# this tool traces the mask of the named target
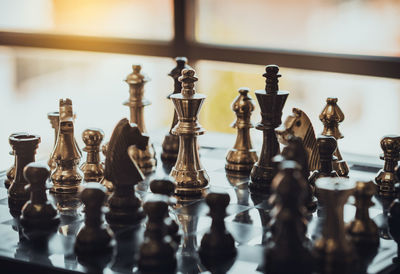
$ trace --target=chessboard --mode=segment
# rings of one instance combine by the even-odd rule
[[[79,260],[74,252],[74,244],[77,232],[83,225],[84,215],[82,211],[82,206],[76,196],[58,197],[49,193],[49,198],[57,207],[61,216],[61,222],[56,233],[50,237],[45,246],[35,246],[23,237],[18,220],[13,218],[9,212],[7,197],[7,191],[4,187],[5,172],[1,172],[0,177],[0,265],[1,273],[102,273],[138,273],[137,261],[139,247],[143,240],[143,234],[145,227],[145,220],[133,228],[116,233],[116,250],[111,258],[93,258],[91,262]],[[229,273],[262,273],[263,252],[269,225],[269,212],[271,208],[268,202],[268,197],[251,194],[248,188],[249,177],[230,176],[224,170],[226,150],[221,148],[201,147],[200,152],[202,162],[210,177],[209,193],[215,191],[228,193],[230,197],[230,202],[225,220],[227,230],[231,233],[234,238],[238,253],[228,272]],[[209,228],[212,220],[208,215],[209,210],[203,197],[189,201],[179,201],[174,205],[170,205],[170,216],[179,224],[182,237],[180,246],[176,254],[178,264],[177,273],[209,273],[200,260],[197,251],[202,237]],[[380,230],[380,246],[377,254],[368,267],[368,273],[399,273],[392,260],[397,254],[397,244],[389,237],[387,225],[387,211],[383,210],[382,204],[374,196],[373,201],[375,205],[370,208],[370,215],[378,225]],[[162,161],[158,158],[157,170],[151,174],[142,182],[136,186],[136,190],[143,202],[151,194],[148,182],[155,178],[161,178],[168,175],[171,167],[163,165]],[[350,178],[357,178],[365,180],[373,179],[378,169],[374,167],[363,166],[348,161],[350,168]],[[308,225],[307,237],[314,241],[320,230],[318,226],[319,222],[317,213],[314,213]],[[344,215],[345,222],[351,221],[354,217],[355,211],[352,196],[345,206]],[[161,151],[157,151],[158,157]]]

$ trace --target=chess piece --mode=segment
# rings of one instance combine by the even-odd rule
[[[14,162],[12,166],[8,169],[6,174],[6,178],[4,182],[4,184],[7,190],[9,188],[11,184],[15,177],[15,175],[16,169],[15,171],[16,161],[15,153],[13,150],[8,153],[13,156],[14,156]],[[19,133],[14,133],[9,136],[12,137],[10,136],[22,135],[28,135],[28,133],[24,132],[17,132]]]
[[[100,160],[100,155],[99,155],[101,143],[104,137],[104,132],[100,129],[90,128],[85,130],[82,134],[82,138],[86,146],[83,150],[87,152],[87,161],[82,164],[80,168],[84,175],[84,180],[87,182],[100,182],[104,175],[104,168]]]
[[[145,178],[135,161],[129,156],[128,147],[134,145],[141,150],[145,150],[148,143],[148,137],[140,132],[139,128],[134,124],[130,124],[127,119],[122,119],[116,126],[113,132],[108,145],[105,166],[105,178],[113,183],[113,192],[108,200],[109,210],[106,214],[106,219],[110,226],[114,230],[134,225],[140,222],[144,216],[140,207],[141,203],[135,192],[134,186]]]
[[[130,94],[129,99],[124,102],[124,105],[129,107],[130,111],[130,122],[136,124],[139,129],[141,133],[146,134],[147,132],[144,120],[144,107],[149,105],[152,103],[144,97],[144,86],[150,79],[145,75],[141,73],[141,65],[132,65],[133,72],[128,75],[125,81],[129,84],[129,92]],[[135,147],[130,148],[129,153],[131,157],[135,160],[142,172],[146,174],[151,172],[155,170],[157,162],[155,155],[155,151],[152,143],[149,140],[149,144],[145,150],[141,150]]]
[[[252,98],[248,96],[249,88],[241,88],[238,95],[232,104],[232,108],[236,115],[236,121],[232,123],[232,127],[237,129],[237,135],[234,147],[227,152],[225,169],[228,171],[248,173],[250,172],[254,164],[258,159],[255,149],[253,149],[250,134],[250,128],[254,127],[251,121],[251,114],[255,107]]]
[[[394,186],[399,180],[395,172],[395,168],[397,165],[399,159],[400,145],[400,136],[396,135],[386,135],[381,139],[380,144],[382,149],[384,153],[379,157],[385,161],[383,169],[380,170],[375,178],[375,181],[378,187],[378,195],[385,196],[395,196],[395,190]]]
[[[182,85],[182,89],[181,94],[173,94],[170,97],[173,102],[178,115],[178,122],[171,132],[175,135],[179,135],[179,151],[177,160],[169,175],[175,179],[175,193],[180,196],[198,196],[203,194],[204,190],[208,187],[209,177],[206,171],[203,167],[200,161],[197,143],[197,136],[205,133],[205,131],[198,122],[198,114],[205,99],[205,95],[197,94],[194,88],[194,84],[198,79],[195,75],[195,70],[191,69],[182,69],[182,76],[178,78]]]
[[[106,197],[105,187],[97,183],[88,183],[85,188],[80,194],[80,197],[85,207],[84,209],[85,215],[85,224],[76,236],[75,247],[75,251],[78,256],[93,256],[97,254],[106,254],[112,252],[114,243],[113,238],[114,236],[112,232],[103,222],[102,216],[103,214],[102,208]]]
[[[327,104],[323,110],[319,117],[324,126],[323,133],[322,131],[321,135],[332,136],[338,141],[344,137],[339,130],[338,125],[343,121],[345,117],[342,111],[337,104],[338,99],[329,97],[326,101]],[[333,154],[338,159],[333,162],[333,169],[337,172],[339,176],[344,176],[344,177],[348,176],[349,168],[346,162],[342,157],[338,146]]]
[[[19,134],[17,135],[11,135],[9,138],[10,145],[11,145],[16,157],[15,176],[8,190],[8,201],[10,212],[13,217],[19,217],[21,214],[21,210],[23,206],[29,199],[29,192],[25,190],[25,187],[28,183],[23,175],[23,171],[26,165],[30,163],[35,161],[35,154],[39,144],[41,140],[39,136],[35,135],[25,134]]]
[[[392,238],[396,241],[398,248],[397,247],[398,253],[397,257],[393,258],[393,262],[397,264],[400,264],[400,200],[399,195],[400,191],[400,183],[396,183],[395,187],[397,191],[399,196],[393,202],[390,207],[388,216],[389,232]]]
[[[323,177],[316,180],[317,196],[318,200],[323,200],[325,213],[323,214],[322,225],[322,235],[314,243],[313,252],[317,265],[317,273],[355,273],[355,253],[352,244],[347,240],[345,230],[343,215],[344,205],[355,188],[355,182],[342,177],[333,178]]]
[[[55,231],[60,223],[60,219],[56,209],[47,199],[46,190],[46,182],[50,174],[49,168],[45,165],[36,162],[32,162],[24,167],[23,173],[25,180],[29,182],[30,199],[25,204],[22,209],[21,224],[24,228],[25,232],[30,231],[35,231],[48,232]]]
[[[263,144],[258,162],[256,162],[251,171],[251,182],[249,183],[249,187],[252,192],[259,192],[268,193],[273,178],[277,172],[277,168],[272,159],[274,156],[280,153],[280,149],[275,130],[281,123],[282,110],[289,94],[287,91],[280,91],[278,87],[278,78],[282,76],[279,73],[279,67],[275,65],[270,65],[266,67],[266,71],[263,75],[266,79],[266,85],[265,90],[257,90],[255,93],[260,106],[262,119],[261,122],[256,125],[256,128],[263,131]]]
[[[313,270],[313,262],[309,247],[309,242],[305,235],[307,230],[306,211],[307,186],[308,184],[301,172],[301,167],[294,161],[285,160],[280,165],[280,170],[274,178],[272,184],[272,190],[274,198],[274,207],[271,211],[273,215],[270,224],[272,236],[266,246],[265,251],[265,273],[280,273],[284,274],[297,273],[311,274]]]
[[[56,145],[57,141],[58,134],[59,128],[59,112],[49,112],[47,115],[48,118],[50,122],[51,126],[54,130],[54,143],[52,151],[53,151]],[[51,170],[53,170],[56,168],[56,164],[55,159],[51,157],[51,154],[48,161],[48,164]]]
[[[53,186],[50,191],[54,193],[75,193],[77,192],[82,179],[77,167],[80,161],[81,154],[74,137],[74,127],[73,118],[72,101],[69,99],[60,99],[60,118],[59,129],[56,146],[53,151],[51,158],[56,162],[56,168],[51,175],[51,179],[53,183]]]
[[[206,202],[210,209],[209,214],[213,220],[209,231],[205,233],[201,240],[201,244],[198,252],[202,262],[213,274],[217,271],[212,271],[214,268],[227,267],[225,272],[217,272],[220,273],[224,273],[230,268],[237,253],[235,245],[235,241],[231,234],[226,229],[224,219],[226,215],[226,209],[230,201],[229,195],[225,193],[209,193],[206,197]]]
[[[106,187],[107,191],[107,194],[109,194],[113,192],[113,185],[111,181],[107,180],[105,176],[103,171],[103,176],[100,182],[100,184],[101,184]],[[102,152],[105,158],[106,156],[107,158],[107,151],[109,142],[108,142],[102,146]],[[105,159],[102,165],[105,166]]]
[[[356,211],[355,219],[346,226],[347,232],[357,252],[358,256],[363,263],[360,267],[365,270],[376,254],[379,246],[379,232],[378,227],[369,215],[369,208],[374,204],[371,200],[372,196],[376,193],[376,187],[372,181],[366,182],[358,181],[354,192]]]
[[[155,179],[150,182],[150,188],[153,193],[168,196],[166,197],[171,197],[174,193],[175,191],[175,187],[174,182],[170,177],[166,177],[162,179]],[[181,240],[181,236],[179,233],[179,225],[171,218],[169,216],[168,211],[165,220],[167,227],[167,235],[169,235],[174,241],[177,247],[179,246]]]
[[[162,161],[167,162],[171,162],[175,163],[178,155],[179,147],[179,137],[171,133],[172,130],[176,125],[178,121],[178,116],[176,110],[174,110],[174,115],[171,127],[169,133],[165,135],[162,145],[162,150],[161,157]],[[175,57],[176,66],[168,75],[172,77],[174,81],[174,91],[166,98],[170,99],[171,95],[180,93],[182,88],[181,82],[178,80],[181,75],[181,70],[191,68],[187,64],[187,57]]]
[[[312,173],[309,179],[310,184],[315,188],[315,183],[318,178],[325,177],[337,177],[339,176],[335,170],[333,170],[333,165],[332,163],[334,159],[333,153],[336,150],[337,144],[335,137],[320,135],[317,140],[317,145],[319,153],[320,163],[320,168]]]
[[[168,212],[168,206],[165,200],[158,197],[157,199],[150,200],[145,203],[143,207],[145,212],[148,217],[148,221],[146,225],[145,237],[144,241],[140,247],[138,264],[139,270],[143,273],[174,273],[177,265],[175,254],[175,246],[165,238],[167,229],[164,222],[164,219]]]

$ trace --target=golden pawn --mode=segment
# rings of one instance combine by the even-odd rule
[[[237,128],[237,138],[234,147],[227,152],[225,169],[228,171],[250,173],[251,170],[254,164],[258,159],[255,149],[253,149],[250,134],[250,128],[255,127],[251,121],[251,114],[254,110],[255,106],[251,97],[248,96],[249,88],[241,88],[238,95],[232,104],[232,108],[236,115],[237,119],[230,125],[234,128]]]
[[[345,117],[342,111],[337,104],[338,99],[330,97],[326,99],[327,104],[319,116],[319,118],[322,122],[324,126],[323,132],[320,134],[327,136],[333,136],[337,140],[341,139],[344,137],[339,130],[338,125],[343,121]],[[338,146],[333,154],[338,158],[333,163],[333,168],[337,171],[338,175],[343,177],[347,177],[349,172],[349,168],[346,162],[342,157]]]
[[[100,182],[100,184],[101,184],[106,187],[107,191],[106,193],[109,194],[113,192],[114,186],[113,188],[113,183],[111,181],[107,180],[105,174]],[[103,157],[107,157],[107,153],[109,142],[106,142],[102,147],[102,154],[105,156]],[[105,166],[105,158],[104,161],[102,163],[103,166]]]
[[[141,73],[141,65],[132,65],[133,72],[128,75],[125,81],[129,84],[129,90],[130,96],[128,100],[123,105],[130,107],[130,123],[136,123],[141,133],[147,133],[144,120],[144,107],[152,103],[144,97],[144,84],[150,80],[149,78]],[[157,162],[153,145],[150,141],[145,151],[139,149],[134,146],[130,147],[128,151],[129,155],[134,159],[143,173],[150,173],[156,169]]]
[[[178,117],[178,122],[171,132],[173,134],[179,136],[179,150],[177,160],[169,175],[175,179],[175,194],[179,196],[201,196],[208,187],[209,177],[206,171],[201,164],[199,154],[197,142],[197,136],[205,133],[205,131],[198,122],[198,115],[201,107],[205,99],[204,95],[195,93],[194,84],[198,79],[195,75],[195,71],[191,68],[182,70],[182,76],[178,78],[182,85],[182,90],[180,94],[173,94],[170,97],[174,104]]]
[[[80,161],[81,155],[74,136],[74,127],[72,105],[72,101],[69,99],[60,99],[60,117],[59,130],[55,149],[54,149],[51,157],[53,158],[57,165],[51,176],[53,186],[50,191],[56,193],[75,193],[77,192],[82,179],[77,167]]]
[[[104,167],[100,160],[100,146],[102,141],[104,137],[104,133],[101,129],[93,128],[87,128],[82,134],[82,139],[86,146],[83,150],[87,153],[87,161],[82,164],[80,168],[84,175],[84,180],[87,182],[100,182],[104,175]]]

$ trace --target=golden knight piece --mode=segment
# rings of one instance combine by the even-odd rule
[[[84,180],[87,182],[100,182],[104,175],[104,167],[100,160],[100,146],[102,141],[104,137],[104,133],[101,129],[93,128],[87,128],[82,134],[82,138],[86,146],[83,150],[87,153],[87,161],[82,164],[80,168],[84,175]]]

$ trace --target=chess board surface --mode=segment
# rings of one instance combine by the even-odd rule
[[[61,223],[56,233],[50,237],[45,246],[34,246],[27,240],[23,236],[17,220],[12,218],[9,212],[7,197],[7,191],[4,187],[5,172],[1,172],[0,177],[0,265],[1,271],[19,273],[80,273],[105,271],[103,273],[134,273],[138,271],[137,266],[138,249],[142,241],[145,224],[145,220],[136,227],[116,234],[117,248],[112,258],[94,258],[89,262],[80,260],[74,253],[73,249],[76,235],[83,224],[84,215],[79,199],[73,196],[55,196],[50,193],[49,198],[56,204],[61,214]],[[262,273],[263,245],[267,239],[270,206],[268,202],[268,197],[251,194],[248,189],[248,178],[227,175],[224,168],[226,149],[208,148],[203,147],[200,152],[202,162],[210,177],[210,186],[209,191],[223,191],[229,194],[230,200],[225,221],[227,228],[235,238],[238,254],[228,273]],[[174,206],[170,206],[170,214],[180,225],[183,237],[177,254],[178,266],[177,272],[184,273],[208,273],[207,269],[201,264],[197,251],[203,234],[207,231],[211,223],[211,219],[208,215],[208,208],[203,198],[189,201],[180,201]],[[392,258],[397,255],[397,244],[389,237],[381,203],[374,198],[375,205],[370,209],[370,215],[377,223],[380,228],[381,239],[378,253],[368,268],[368,273],[395,273],[399,271],[392,262]],[[170,167],[165,166],[158,158],[158,164],[156,172],[147,176],[146,180],[137,186],[137,192],[143,201],[150,194],[149,183],[152,179],[168,175]],[[376,168],[361,167],[350,162],[351,171],[350,178],[373,179],[376,173]],[[320,235],[320,221],[315,212],[308,225],[308,236],[312,241]],[[345,206],[345,222],[352,220],[356,211],[351,198]]]

